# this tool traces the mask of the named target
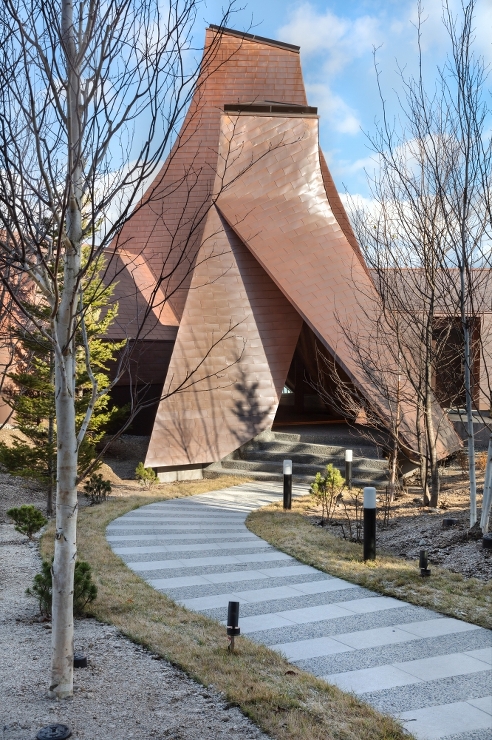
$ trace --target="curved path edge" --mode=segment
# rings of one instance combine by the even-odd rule
[[[492,641],[490,631],[368,590],[315,569],[282,552],[248,530],[244,522],[251,511],[281,499],[282,487],[274,483],[252,483],[190,497],[157,502],[134,510],[111,522],[107,529],[107,539],[113,551],[140,577],[181,605],[225,623],[228,601],[240,601],[240,633],[283,654],[290,662],[354,694],[381,711],[394,715],[418,740],[492,740]],[[306,494],[305,488],[294,488],[294,495]]]

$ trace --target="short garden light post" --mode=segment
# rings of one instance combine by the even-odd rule
[[[353,451],[347,449],[345,452],[345,480],[349,490],[352,490],[352,471]]]
[[[420,572],[422,577],[429,577],[431,572],[428,568],[428,552],[426,548],[426,544],[425,540],[421,540],[420,544],[419,563]]]
[[[371,560],[375,560],[376,556],[376,489],[373,487],[365,487],[363,490],[363,516],[364,526],[363,549],[363,557],[364,561]]]
[[[232,652],[234,651],[234,644],[235,636],[240,636],[239,619],[239,602],[229,601],[228,604],[227,629],[227,634],[230,640],[229,650]]]
[[[291,510],[292,504],[292,460],[283,460],[283,506],[284,510]]]
[[[39,730],[36,736],[36,740],[65,740],[73,735],[72,734],[71,730],[67,725],[55,723],[44,727]]]
[[[75,652],[74,655],[74,668],[84,668],[88,666],[88,660],[86,655],[82,652]]]

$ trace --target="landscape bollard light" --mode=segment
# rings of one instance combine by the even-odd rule
[[[376,559],[376,489],[373,487],[365,487],[363,490],[363,516],[364,526],[363,549],[363,557],[364,561]]]
[[[74,668],[84,668],[88,666],[88,661],[87,657],[84,653],[80,652],[75,652],[74,655]]]
[[[72,733],[70,729],[67,725],[56,723],[44,727],[39,730],[36,736],[36,740],[66,740],[72,736]]]
[[[229,637],[230,642],[229,649],[232,653],[234,650],[234,642],[235,636],[240,636],[239,619],[239,602],[229,601],[228,604],[227,629],[227,634]]]
[[[428,568],[428,553],[425,547],[425,540],[420,541],[419,565],[421,577],[429,577],[431,572]]]
[[[350,491],[352,490],[352,471],[353,451],[347,449],[345,452],[345,479],[347,484]]]
[[[284,510],[291,510],[292,506],[292,460],[283,460],[283,506]]]

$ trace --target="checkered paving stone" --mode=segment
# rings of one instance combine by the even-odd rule
[[[490,740],[492,736],[492,639],[488,630],[391,598],[380,596],[302,564],[264,542],[245,528],[247,513],[282,497],[281,487],[276,483],[248,484],[188,498],[151,504],[117,519],[108,526],[107,537],[112,548],[139,576],[189,609],[212,616],[224,624],[230,599],[241,603],[240,623],[242,634],[283,654],[289,661],[396,717],[419,740]],[[302,488],[296,488],[293,495],[306,493]]]

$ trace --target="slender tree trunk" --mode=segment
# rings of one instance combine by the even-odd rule
[[[423,495],[423,506],[428,506],[430,502],[428,483],[428,468],[427,447],[422,429],[423,415],[422,403],[419,397],[417,408],[416,426],[417,432],[417,439],[419,454],[420,478]]]
[[[82,125],[80,116],[81,104],[81,80],[71,0],[62,0],[62,29],[66,58],[67,84],[68,180],[68,203],[64,241],[64,273],[62,294],[54,324],[57,348],[55,355],[55,398],[57,429],[57,487],[55,553],[52,571],[53,581],[51,695],[61,699],[73,695],[73,597],[76,550],[77,493],[77,469],[78,453],[75,405],[75,369],[76,363],[74,343],[75,321],[78,302],[82,236],[82,168],[81,157]]]
[[[427,437],[428,456],[431,478],[430,507],[437,507],[439,496],[439,471],[436,447],[436,438],[432,413],[433,397],[430,385],[426,387],[426,408],[425,417]]]
[[[399,446],[399,434],[401,410],[401,403],[400,399],[401,387],[401,378],[399,373],[398,375],[397,388],[396,409],[393,440],[393,449],[390,456],[389,467],[390,478],[389,481],[389,500],[391,504],[394,500],[397,481],[397,469]],[[398,357],[398,363],[400,366],[400,357]]]
[[[55,457],[53,449],[54,435],[54,426],[55,420],[53,412],[51,412],[48,419],[48,480],[47,511],[48,518],[51,518],[53,514],[53,495],[55,488],[56,481],[55,474]],[[50,387],[54,387],[55,383],[54,370],[54,357],[52,349],[50,352]]]
[[[389,499],[390,503],[394,502],[396,485],[397,475],[397,465],[398,449],[396,440],[395,439],[394,447],[390,454],[389,469],[389,483],[388,487]]]
[[[471,365],[472,357],[470,331],[469,323],[463,311],[462,318],[464,333],[464,350],[465,358],[464,367],[467,423],[468,456],[469,462],[470,496],[470,528],[473,527],[477,520],[477,502],[476,479],[475,460],[474,437],[473,410],[472,385],[471,378]]]
[[[492,502],[492,434],[491,432],[489,439],[484,485],[482,507],[480,525],[484,534],[488,532],[489,519]]]
[[[71,385],[67,381],[73,373],[74,361],[71,342],[65,358],[64,368],[56,367],[56,376],[57,446],[57,483],[55,551],[52,573],[52,661],[50,695],[60,699],[71,696],[73,691],[73,590],[76,553],[77,493],[76,485],[77,453],[75,430],[75,408]],[[65,322],[61,322],[59,334],[66,337]]]

